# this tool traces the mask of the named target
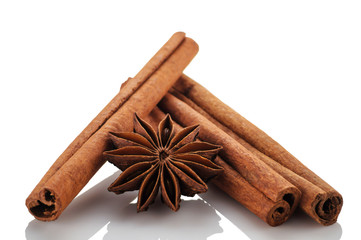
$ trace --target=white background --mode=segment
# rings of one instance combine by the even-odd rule
[[[1,110],[0,127],[1,155],[0,180],[1,188],[0,239],[265,239],[354,239],[359,234],[360,194],[359,190],[361,119],[360,107],[361,53],[361,7],[358,1],[175,1],[71,1],[0,1],[0,98]],[[270,227],[232,199],[212,187],[209,192],[192,201],[182,201],[180,211],[174,213],[158,202],[145,213],[137,214],[134,202],[136,191],[119,196],[107,192],[106,188],[119,173],[112,165],[106,163],[57,221],[45,223],[34,220],[25,207],[25,199],[49,167],[67,146],[118,91],[121,83],[129,77],[134,76],[175,31],[183,31],[200,45],[200,52],[184,72],[206,87],[213,93],[267,133],[343,194],[344,206],[337,223],[328,227],[321,226],[300,212],[283,225],[275,228]]]

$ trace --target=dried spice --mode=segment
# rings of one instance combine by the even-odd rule
[[[159,124],[157,132],[147,123],[135,114],[134,123],[134,132],[110,133],[114,145],[117,149],[103,152],[106,159],[123,171],[117,179],[109,186],[108,190],[118,194],[128,191],[139,190],[137,208],[138,211],[145,211],[150,204],[154,202],[160,187],[162,201],[166,204],[174,211],[179,210],[180,195],[191,196],[195,196],[193,194],[206,192],[208,188],[205,182],[222,172],[222,168],[212,162],[212,161],[222,147],[204,142],[195,141],[199,131],[199,125],[187,127],[176,133],[170,115],[167,115]]]
[[[101,154],[109,148],[108,132],[132,131],[133,125],[132,119],[135,110],[140,114],[145,116],[151,111],[181,75],[186,66],[189,64],[198,51],[198,44],[191,39],[186,37],[184,33],[178,32],[173,35],[166,43],[134,77],[127,80],[122,86],[119,92],[93,120],[74,140],[59,157],[53,164],[30,194],[26,200],[26,205],[29,211],[36,219],[44,221],[52,221],[58,218],[66,208],[105,162]]]
[[[206,89],[194,80],[183,74],[179,80],[172,86],[176,89],[172,93],[204,117],[217,126],[211,129],[212,136],[219,136],[215,133],[214,128],[219,128],[230,136],[244,147],[256,157],[265,163],[300,190],[302,195],[298,206],[307,214],[316,221],[326,226],[335,223],[341,211],[343,203],[343,199],[341,194],[316,174],[309,169],[300,161],[264,132],[258,128],[238,113],[222,102]],[[190,114],[184,107],[181,110],[182,115],[189,118]],[[225,169],[222,178],[217,178],[218,183],[227,173],[226,168],[216,160],[215,162],[220,165]],[[226,190],[230,186],[224,183],[219,185],[222,190]],[[197,123],[201,123],[204,130],[202,133],[206,133],[206,125],[196,118]],[[177,122],[177,115],[170,112]],[[223,152],[227,152],[226,145],[222,143],[224,147]],[[298,202],[294,200],[293,207],[295,208]],[[285,199],[290,200],[289,195]],[[169,106],[173,110],[176,108]],[[212,141],[209,137],[207,141]]]

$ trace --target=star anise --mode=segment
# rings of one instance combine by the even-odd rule
[[[175,134],[174,124],[169,114],[160,122],[156,133],[151,126],[135,114],[134,123],[134,132],[110,133],[113,144],[118,149],[107,151],[104,154],[107,160],[119,168],[123,171],[117,179],[109,186],[108,190],[117,194],[120,194],[126,191],[139,190],[138,197],[137,208],[138,212],[147,210],[149,205],[153,203],[160,187],[162,201],[168,205],[174,212],[179,209],[180,195],[193,196],[197,193],[202,193],[207,191],[206,181],[220,173],[223,169],[211,161],[222,147],[205,142],[195,141],[200,128],[199,125],[187,127]]]

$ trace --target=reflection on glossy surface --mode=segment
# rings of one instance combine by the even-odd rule
[[[147,212],[136,213],[136,203],[131,203],[137,196],[137,191],[116,195],[107,191],[107,188],[110,184],[120,173],[116,173],[92,188],[75,199],[64,212],[59,219],[53,222],[42,222],[35,220],[30,222],[25,232],[26,238],[30,240],[37,239],[89,239],[106,225],[107,232],[102,239],[140,239],[205,239],[214,234],[223,232],[219,225],[220,218],[214,209],[201,199],[191,200],[182,200],[180,210],[176,212],[171,211],[168,207],[161,203],[160,198],[155,202]],[[191,232],[192,238],[189,238]]]
[[[225,195],[222,191],[217,189],[214,185],[210,185],[211,192],[210,190],[205,194],[200,196],[235,225],[251,239],[253,240],[264,239],[262,240],[281,239],[303,240],[307,239],[318,240],[337,240],[341,238],[342,234],[342,229],[340,224],[336,223],[326,227],[319,224],[302,212],[298,210],[287,222],[277,227],[270,227],[255,215],[242,206],[237,202],[228,196]]]
[[[225,217],[252,240],[265,239],[290,239],[337,240],[341,238],[342,232],[341,226],[337,223],[327,227],[321,226],[299,211],[283,225],[276,227],[270,227],[256,216],[212,185],[206,194],[201,194],[197,200],[182,200],[180,209],[176,214],[158,200],[151,207],[147,212],[136,213],[136,203],[137,191],[118,195],[108,192],[107,187],[120,174],[117,172],[78,197],[71,203],[58,220],[51,222],[41,222],[37,220],[30,221],[25,232],[27,240],[58,239],[89,239],[102,229],[106,232],[103,237],[104,240],[119,239],[206,239],[215,234],[224,232],[220,225],[221,218]],[[234,237],[239,240],[239,235]],[[221,237],[222,233],[216,236]],[[222,216],[218,215],[217,210]]]

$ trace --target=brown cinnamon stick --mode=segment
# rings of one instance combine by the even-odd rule
[[[283,201],[288,202],[290,210],[286,215],[286,219],[290,216],[295,207],[298,203],[300,197],[300,193],[298,189],[286,180],[266,164],[259,159],[231,137],[185,103],[174,96],[170,94],[167,94],[158,105],[164,112],[170,113],[173,118],[177,122],[184,126],[187,126],[199,123],[201,126],[201,130],[199,134],[200,139],[216,144],[220,145],[224,148],[219,153],[222,158],[231,166],[250,184],[268,198],[274,202]]]
[[[176,33],[172,37],[145,66],[134,78],[127,81],[122,87],[119,93],[84,130],[70,145],[51,167],[26,200],[26,205],[35,218],[45,221],[55,220],[103,164],[102,153],[104,150],[108,149],[110,144],[108,136],[108,131],[130,131],[132,127],[133,112],[137,112],[140,116],[146,116],[180,76],[184,69],[193,58],[198,51],[198,46],[191,38],[186,38],[184,33]]]
[[[302,197],[300,203],[300,208],[318,222],[324,225],[329,225],[337,221],[337,218],[341,210],[343,200],[341,195],[322,179],[306,167],[298,160],[288,152],[284,148],[255,126],[219,100],[207,90],[195,81],[184,75],[180,79],[174,86],[178,93],[180,98],[195,109],[220,128],[231,136],[259,158],[297,187],[302,191]]]
[[[281,224],[287,220],[291,211],[290,206],[285,200],[274,202],[268,198],[262,193],[245,180],[242,176],[218,156],[214,161],[214,162],[223,167],[224,173],[212,180],[212,182],[233,198],[259,217],[271,226],[276,226]],[[155,107],[150,114],[146,117],[146,121],[150,123],[153,127],[157,127],[158,123],[164,118],[165,114],[159,108]],[[180,131],[181,126],[175,122],[174,126],[176,131]]]
[[[248,182],[236,171],[224,161],[219,157],[217,157],[214,162],[224,168],[224,173],[211,181],[219,188],[244,206],[260,218],[267,223],[272,226],[276,226],[280,225],[286,221],[291,215],[293,210],[290,209],[290,204],[286,201],[282,200],[274,202],[268,198],[261,192],[255,188]],[[297,202],[292,205],[296,206]]]

